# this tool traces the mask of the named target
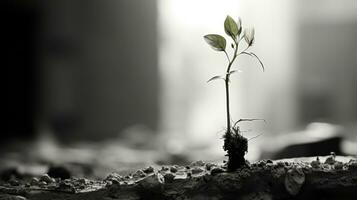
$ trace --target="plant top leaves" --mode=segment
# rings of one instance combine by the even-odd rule
[[[225,51],[226,47],[226,39],[220,35],[216,34],[209,34],[204,36],[205,41],[215,50],[218,51]]]
[[[240,23],[239,25],[235,22],[233,18],[228,15],[225,20],[224,25],[224,27],[226,34],[233,38],[235,40],[239,34],[241,32],[239,31],[241,28]]]

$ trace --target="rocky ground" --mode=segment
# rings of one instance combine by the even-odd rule
[[[200,161],[194,162],[187,166],[179,166],[175,165],[145,168],[126,175],[114,173],[109,174],[104,180],[91,180],[83,178],[67,177],[65,170],[58,173],[51,172],[50,176],[46,174],[36,177],[18,175],[16,171],[5,171],[1,173],[0,192],[0,200],[18,200],[31,199],[36,200],[55,199],[95,199],[99,200],[122,199],[203,199],[213,200],[226,199],[252,199],[256,200],[287,199],[357,199],[357,160],[353,158],[341,157],[333,155],[325,157],[300,159],[296,161],[292,160],[263,160],[249,165],[234,172],[227,172],[224,164],[207,163]]]

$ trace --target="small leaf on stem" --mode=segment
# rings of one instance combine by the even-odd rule
[[[228,15],[225,20],[224,25],[224,27],[226,34],[233,38],[233,40],[235,40],[237,35],[238,35],[239,31],[237,23],[235,22],[233,18]]]
[[[223,80],[225,79],[221,77],[223,76],[215,76],[211,78],[207,81],[207,83],[211,81],[219,79],[223,79]]]
[[[263,71],[265,71],[265,69],[264,65],[257,55],[252,52],[246,52],[244,51],[239,54],[242,54],[249,55],[250,56],[257,59],[259,62],[261,66]]]
[[[225,51],[226,45],[226,39],[220,35],[216,34],[209,34],[204,36],[205,41],[215,50],[218,51]]]
[[[248,28],[250,29],[245,29],[244,32],[244,36],[246,43],[247,41],[248,46],[252,46],[253,45],[255,32],[254,28]]]

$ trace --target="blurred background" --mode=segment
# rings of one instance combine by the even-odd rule
[[[247,57],[240,57],[234,68],[242,71],[233,75],[231,85],[231,113],[234,120],[242,118],[264,118],[268,123],[255,122],[242,124],[243,135],[250,139],[247,160],[254,161],[264,158],[276,159],[303,156],[326,155],[333,151],[341,155],[357,155],[357,149],[357,52],[357,2],[353,0],[316,0],[312,1],[286,0],[124,0],[74,0],[49,1],[3,0],[1,4],[1,65],[3,69],[1,83],[3,97],[2,112],[4,119],[1,131],[0,164],[4,167],[16,166],[24,171],[38,172],[54,164],[77,166],[80,172],[101,176],[109,171],[151,164],[187,163],[196,160],[215,161],[220,162],[225,159],[222,147],[225,121],[225,98],[223,82],[205,83],[210,77],[224,73],[226,65],[225,55],[212,50],[203,40],[204,34],[215,33],[224,35],[223,22],[228,13],[235,19],[242,18],[243,27],[256,27],[255,43],[252,49],[265,64],[266,72],[262,71],[257,61]]]

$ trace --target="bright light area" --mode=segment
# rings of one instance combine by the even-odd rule
[[[203,36],[210,33],[215,33],[227,36],[224,32],[223,23],[228,14],[237,20],[241,16],[243,23],[243,27],[256,27],[257,46],[253,49],[265,61],[265,65],[269,67],[268,72],[263,74],[258,65],[253,61],[243,58],[233,68],[244,71],[234,75],[231,85],[231,114],[234,121],[243,118],[265,118],[268,114],[275,115],[270,109],[269,103],[281,101],[282,108],[292,106],[283,104],[285,100],[269,93],[276,84],[287,86],[281,90],[290,90],[290,83],[280,84],[278,80],[286,81],[291,73],[290,57],[291,49],[287,49],[287,45],[292,45],[284,41],[291,41],[289,34],[292,32],[289,9],[291,5],[282,0],[265,2],[259,1],[215,0],[159,0],[159,67],[161,79],[161,129],[167,145],[166,151],[177,153],[193,148],[209,150],[211,157],[224,155],[222,148],[223,143],[221,139],[225,128],[225,101],[224,84],[220,80],[207,84],[206,81],[213,76],[224,74],[227,63],[225,55],[221,52],[214,51],[203,41]],[[256,148],[250,148],[248,158],[256,159],[259,154]],[[248,138],[257,135],[258,127],[253,131],[245,133]],[[278,116],[287,126],[290,119],[282,116]],[[273,84],[269,83],[268,78],[276,80]],[[227,48],[230,52],[230,43],[227,43]],[[280,27],[289,27],[282,31]]]

